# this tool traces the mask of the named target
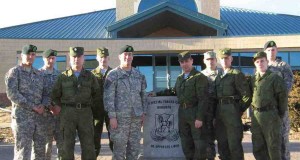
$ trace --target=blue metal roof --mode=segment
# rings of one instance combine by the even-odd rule
[[[138,12],[141,12],[150,8],[160,3],[163,3],[167,1],[170,3],[173,3],[188,9],[192,11],[193,11],[197,12],[198,10],[196,4],[194,0],[141,0],[141,1],[138,8]]]
[[[287,15],[283,14],[279,14],[267,12],[258,11],[243,9],[228,7],[221,7],[221,20],[225,22],[229,25],[227,33],[228,36],[232,36],[267,35],[272,35],[293,34],[300,34],[300,16]]]
[[[0,38],[3,39],[99,39],[108,38],[108,34],[106,27],[116,23],[116,9],[108,9],[108,10],[104,10],[60,18],[48,20],[26,24],[4,28],[0,29]],[[244,36],[267,35],[297,34],[300,34],[300,16],[287,15],[250,10],[227,7],[221,7],[221,21],[228,24],[227,36]]]
[[[10,27],[0,29],[0,38],[25,39],[92,39],[107,38],[107,32],[105,27],[115,21],[116,14],[115,9],[107,9],[109,10],[104,10],[71,16],[60,18],[48,20],[37,22],[21,25]]]

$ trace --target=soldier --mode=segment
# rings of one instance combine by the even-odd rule
[[[207,78],[209,83],[208,96],[209,96],[208,103],[208,109],[206,119],[206,121],[208,129],[208,141],[209,139],[207,151],[207,156],[209,160],[213,160],[216,156],[215,143],[214,144],[215,138],[214,127],[213,123],[215,116],[215,112],[218,104],[216,90],[216,85],[215,81],[217,76],[220,76],[220,73],[222,73],[222,69],[217,68],[217,62],[216,53],[212,51],[207,51],[209,52],[204,53],[204,57],[203,61],[207,68],[200,72],[203,73]]]
[[[288,94],[291,90],[293,83],[293,74],[290,66],[285,62],[279,59],[276,59],[277,53],[278,52],[276,43],[273,41],[267,41],[264,46],[264,50],[267,55],[269,69],[273,72],[275,72],[281,77],[282,77],[285,82],[287,89]],[[289,141],[290,122],[289,117],[288,108],[282,118],[283,123],[282,130],[282,144],[281,148],[282,156],[282,160],[290,160]]]
[[[183,151],[186,159],[189,160],[202,160],[206,159],[206,155],[207,139],[205,136],[207,128],[205,123],[204,123],[207,110],[207,102],[206,98],[208,89],[208,82],[207,78],[193,67],[193,60],[190,53],[187,51],[178,54],[178,59],[181,67],[184,72],[178,76],[175,85],[175,89],[178,99],[180,105],[178,112],[178,125],[181,141]]]
[[[242,113],[248,108],[251,102],[251,95],[250,91],[249,86],[243,73],[238,70],[231,67],[231,65],[233,58],[231,55],[231,49],[226,48],[221,50],[218,55],[219,56],[221,65],[223,69],[221,76],[216,78],[216,88],[217,92],[218,104],[216,112],[216,136],[218,143],[218,151],[220,155],[220,159],[225,160],[240,160],[244,159],[242,144],[243,132],[243,127],[242,123],[241,118]]]
[[[256,75],[252,77],[251,81],[251,85],[253,92],[253,96],[252,103],[253,113],[251,117],[252,122],[252,126],[251,130],[252,134],[253,152],[254,155],[257,160],[282,160],[281,152],[282,123],[281,119],[284,115],[287,109],[287,93],[285,84],[282,78],[275,73],[270,71],[268,68],[268,63],[267,56],[265,52],[259,52],[254,55],[253,59],[256,69]]]
[[[101,146],[101,138],[103,130],[103,124],[105,120],[106,127],[108,131],[109,143],[110,150],[113,151],[113,144],[111,140],[110,141],[109,122],[109,118],[107,113],[104,109],[103,98],[103,87],[105,79],[108,73],[111,69],[108,65],[109,59],[109,53],[107,48],[103,47],[97,49],[97,56],[96,58],[99,63],[99,66],[95,69],[91,71],[94,74],[98,81],[100,88],[100,98],[95,99],[94,104],[93,110],[94,126],[94,139],[96,156],[98,156],[100,152]]]
[[[110,71],[105,81],[104,90],[104,105],[105,109],[108,113],[110,120],[110,124],[111,140],[114,142],[113,157],[114,160],[122,160],[126,159],[130,160],[134,160],[138,159],[140,152],[141,128],[144,121],[145,116],[146,112],[146,98],[145,94],[146,84],[145,76],[141,74],[138,70],[132,67],[133,53],[134,50],[132,46],[127,45],[122,47],[119,53],[120,66]]]
[[[44,110],[44,106],[42,103],[43,87],[43,77],[40,71],[39,71],[32,66],[36,56],[37,47],[33,45],[25,45],[22,50],[21,57],[21,64],[14,67],[10,69],[7,73],[5,79],[7,97],[11,100],[12,104],[12,122],[11,126],[15,140],[14,153],[14,160],[29,159],[45,160],[45,149],[46,139],[45,135],[46,128],[44,124],[45,120],[45,117],[43,117]],[[33,153],[31,153],[32,149],[33,145]]]
[[[81,146],[82,151],[81,158],[84,160],[91,160],[96,159],[94,148],[93,135],[94,132],[93,127],[92,103],[94,99],[100,97],[99,92],[99,85],[95,76],[89,71],[83,68],[84,58],[84,47],[70,47],[70,60],[71,68],[63,72],[58,78],[53,88],[52,94],[53,106],[61,107],[60,120],[60,127],[63,137],[63,148],[62,159],[64,160],[74,159],[74,148],[75,144],[76,132],[77,131],[79,138]]]
[[[62,147],[62,136],[60,132],[59,123],[59,117],[60,107],[54,106],[52,105],[52,101],[50,97],[51,96],[51,92],[54,85],[60,72],[54,68],[55,63],[56,61],[57,51],[50,49],[43,51],[43,57],[44,65],[42,68],[38,69],[43,73],[45,86],[44,91],[43,98],[43,102],[46,106],[46,111],[45,116],[46,114],[46,120],[45,124],[47,128],[47,134],[46,151],[46,155],[45,159],[47,160],[51,160],[52,148],[52,144],[53,138],[54,138],[56,142],[57,150],[58,157],[61,157]]]

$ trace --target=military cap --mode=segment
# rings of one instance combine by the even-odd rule
[[[29,45],[24,45],[22,49],[22,54],[29,54],[31,52],[36,52],[37,51],[37,47],[35,45],[27,44]]]
[[[47,58],[51,56],[57,56],[57,51],[56,50],[48,49],[43,52],[43,57],[46,58]]]
[[[266,42],[264,46],[264,50],[265,50],[270,47],[277,47],[276,43],[273,41],[269,41],[267,42]]]
[[[109,56],[109,52],[107,48],[103,47],[99,47],[101,48],[97,48],[97,55],[101,56],[99,57],[104,57]]]
[[[189,51],[185,51],[178,54],[178,61],[181,61],[191,58],[191,53],[190,55]]]
[[[253,57],[253,61],[254,61],[258,58],[263,58],[263,57],[267,58],[267,54],[264,52],[258,52],[256,53],[255,53]]]
[[[125,46],[121,48],[119,54],[121,54],[125,52],[133,52],[134,51],[133,47],[129,45],[125,45]]]
[[[216,58],[216,53],[212,51],[207,51],[209,52],[205,52],[204,55],[204,59],[215,58]]]
[[[70,47],[70,56],[75,57],[80,56],[84,54],[84,48],[82,47]]]
[[[230,56],[231,56],[231,49],[229,48],[223,48],[225,49],[220,49],[218,55],[218,57],[223,58]]]

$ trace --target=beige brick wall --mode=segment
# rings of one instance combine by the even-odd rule
[[[59,54],[67,54],[69,46],[80,46],[85,47],[86,54],[96,54],[96,48],[102,46],[109,48],[110,52],[111,66],[115,67],[119,64],[118,56],[118,52],[121,47],[128,44],[133,46],[137,54],[146,52],[149,53],[167,53],[171,52],[174,53],[186,50],[201,52],[209,50],[213,50],[217,51],[222,48],[228,47],[233,49],[235,51],[260,51],[266,41],[275,40],[281,51],[300,51],[300,35],[290,35],[288,36],[272,36],[250,37],[243,37],[219,38],[215,37],[193,38],[158,38],[136,39],[107,40],[48,40],[4,39],[0,39],[0,57],[1,61],[0,66],[0,93],[5,93],[5,88],[4,77],[6,72],[12,67],[16,65],[17,50],[19,52],[24,44],[35,44],[38,48],[39,52],[49,48],[55,49],[59,51]]]
[[[140,1],[141,0],[116,0],[116,20],[118,21],[125,18],[130,16],[134,14],[135,12],[135,7],[138,7],[138,5]]]

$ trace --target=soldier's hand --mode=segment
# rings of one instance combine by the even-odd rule
[[[33,107],[33,110],[39,114],[43,114],[44,112],[44,106],[43,105],[40,105]]]
[[[111,129],[116,129],[117,127],[117,119],[115,118],[110,118],[110,125]]]
[[[202,127],[203,123],[203,122],[199,120],[195,120],[195,128],[199,128]]]
[[[53,115],[58,115],[60,112],[61,111],[61,107],[57,105],[50,107],[50,110]]]

